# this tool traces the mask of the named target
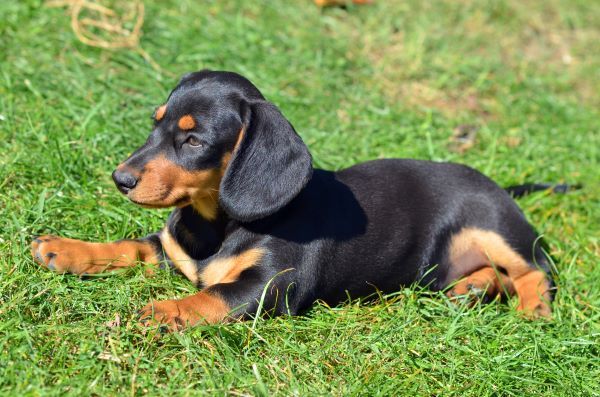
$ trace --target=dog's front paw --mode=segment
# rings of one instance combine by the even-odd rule
[[[189,327],[191,318],[188,313],[179,306],[177,300],[166,300],[162,301],[152,301],[139,311],[139,320],[141,325],[145,327],[154,327],[158,326],[163,331],[168,331],[170,332],[182,330],[187,325]]]
[[[100,272],[107,266],[95,258],[94,251],[90,243],[82,241],[48,235],[35,238],[31,245],[31,253],[35,261],[50,270],[60,273],[84,274]]]
[[[230,309],[227,303],[219,296],[206,291],[201,291],[193,295],[181,299],[160,301],[154,301],[144,307],[139,313],[139,317],[140,321],[143,326],[160,326],[161,330],[174,331],[199,324],[213,324],[228,320]]]
[[[31,242],[31,253],[35,261],[39,264],[51,270],[60,272],[64,266],[61,266],[61,270],[57,270],[56,263],[57,252],[60,246],[60,238],[55,236],[46,235],[37,237]]]

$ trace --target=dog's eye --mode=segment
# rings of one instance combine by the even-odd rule
[[[202,143],[196,137],[192,136],[191,136],[187,138],[185,142],[191,146],[193,147],[197,147],[202,146]]]

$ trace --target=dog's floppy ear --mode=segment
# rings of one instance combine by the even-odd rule
[[[221,206],[231,218],[245,222],[256,220],[272,214],[290,202],[308,182],[312,174],[312,160],[308,149],[300,137],[275,105],[263,100],[258,100],[247,104],[243,117],[245,128],[241,131],[242,136],[235,150],[221,183],[219,197]]]

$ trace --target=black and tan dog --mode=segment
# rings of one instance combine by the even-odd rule
[[[92,243],[50,236],[38,237],[32,244],[32,256],[48,269],[82,275],[132,266],[141,261],[153,264],[168,263],[196,284],[200,292],[182,299],[152,302],[142,309],[142,320],[176,329],[199,323],[212,323],[251,316],[261,307],[275,314],[298,313],[319,299],[333,305],[348,298],[398,290],[401,286],[417,282],[438,291],[452,286],[450,296],[479,291],[482,296],[517,295],[521,312],[537,316],[550,316],[551,285],[547,260],[537,241],[537,235],[508,193],[480,173],[464,165],[395,159],[371,161],[337,172],[313,169],[309,150],[283,115],[245,77],[229,72],[203,71],[186,75],[154,114],[155,124],[147,142],[118,167],[112,176],[120,191],[136,204],[152,208],[176,207],[163,230],[146,238],[108,243]]]

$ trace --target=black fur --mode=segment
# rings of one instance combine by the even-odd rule
[[[301,139],[290,124],[275,106],[263,100],[244,102],[244,107],[249,110],[245,112],[243,137],[237,149],[221,183],[219,197],[221,206],[232,219],[245,222],[263,218],[274,213],[290,202],[308,182],[312,173],[311,156]],[[264,183],[267,176],[269,183]]]

